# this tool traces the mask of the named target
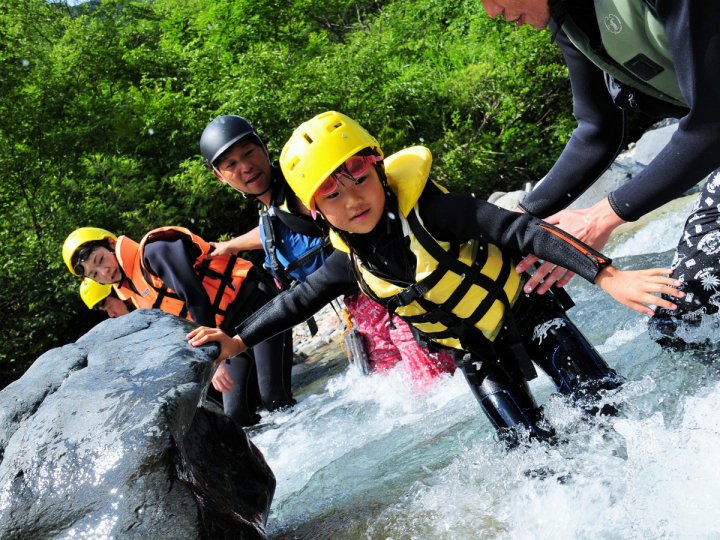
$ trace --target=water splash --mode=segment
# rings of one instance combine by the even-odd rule
[[[577,305],[570,313],[583,332],[627,382],[616,393],[622,409],[617,417],[588,418],[555,393],[549,378],[542,376],[530,383],[533,392],[562,438],[556,446],[535,443],[508,453],[499,443],[460,375],[443,379],[423,393],[417,393],[399,370],[363,378],[352,369],[330,378],[323,390],[304,396],[294,410],[268,415],[253,438],[277,475],[278,486],[268,526],[271,538],[409,539],[414,538],[455,539],[459,538],[498,539],[719,538],[720,523],[715,516],[720,493],[720,469],[716,466],[720,435],[720,360],[716,351],[675,352],[662,349],[647,334],[647,318],[616,304],[598,289],[575,278],[569,289]],[[623,268],[657,266],[671,259],[667,239],[675,237],[686,212],[683,208],[654,221],[651,234],[638,228],[611,247]]]

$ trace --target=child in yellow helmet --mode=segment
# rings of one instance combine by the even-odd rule
[[[92,309],[106,312],[110,318],[115,318],[129,313],[133,308],[131,303],[118,298],[111,285],[99,283],[90,279],[84,278],[80,285],[80,297],[89,309]]]
[[[479,199],[447,191],[429,179],[431,158],[428,148],[411,147],[385,159],[377,141],[354,120],[332,110],[315,117],[297,128],[283,149],[280,162],[287,181],[302,201],[330,225],[336,250],[323,267],[301,285],[279,296],[235,329],[237,336],[231,337],[214,328],[199,328],[187,335],[193,346],[217,340],[221,346],[220,359],[234,355],[261,339],[304,319],[355,280],[364,292],[414,326],[429,342],[455,351],[455,357],[479,403],[501,434],[515,440],[520,425],[539,438],[553,436],[528,389],[527,380],[536,375],[531,359],[550,375],[559,391],[578,400],[583,408],[595,412],[600,391],[618,387],[619,379],[564,313],[567,303],[559,293],[527,294],[522,290],[527,276],[516,272],[515,265],[523,255],[531,254],[569,269],[602,288],[617,301],[642,313],[652,314],[651,304],[674,310],[674,304],[656,294],[682,297],[677,281],[667,277],[668,269],[622,271],[613,266],[608,258],[560,230],[530,215],[507,211]]]
[[[212,248],[209,243],[185,228],[169,226],[151,230],[138,242],[127,236],[118,236],[104,229],[83,226],[69,234],[63,245],[62,255],[68,269],[72,274],[112,288],[121,299],[130,301],[136,308],[155,308],[203,325],[214,325],[230,329],[274,296],[274,291],[261,272],[254,268],[250,262],[234,256],[207,257]],[[256,345],[249,354],[231,358],[218,367],[213,377],[213,386],[222,393],[225,413],[242,426],[252,425],[261,420],[256,409],[274,410],[295,404],[291,385],[292,351],[289,332],[272,336]],[[226,373],[233,373],[232,381],[226,381]]]
[[[265,253],[265,267],[270,270],[280,289],[290,288],[295,282],[300,282],[322,265],[325,259],[333,250],[327,238],[327,229],[322,223],[311,218],[307,208],[301,204],[285,180],[279,164],[271,162],[267,147],[253,125],[244,118],[236,115],[223,115],[216,118],[205,128],[200,139],[200,149],[206,164],[216,178],[249,198],[255,198],[260,209],[260,226],[230,241],[214,243],[216,250],[210,255],[235,254],[246,250],[263,249]],[[392,321],[384,308],[365,295],[355,286],[354,291],[347,291],[342,300],[352,328],[347,335],[356,337],[367,357],[368,369],[373,372],[389,370],[401,362],[417,387],[428,385],[435,377],[455,372],[455,364],[447,352],[432,353],[419,345],[409,325],[395,316]],[[316,323],[312,318],[307,323]]]

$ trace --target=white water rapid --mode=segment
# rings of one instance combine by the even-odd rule
[[[564,440],[555,446],[539,443],[508,452],[500,445],[460,374],[442,379],[422,393],[412,388],[401,372],[363,377],[353,369],[345,369],[303,395],[292,410],[267,416],[251,435],[277,476],[277,488],[268,525],[270,538],[325,539],[597,539],[720,538],[720,363],[715,352],[675,353],[665,351],[647,336],[646,318],[614,302],[598,289],[575,277],[568,289],[578,305],[569,313],[589,339],[627,382],[618,391],[622,409],[618,417],[586,418],[554,392],[550,380],[543,375],[531,382],[533,393]],[[685,198],[654,218],[619,235],[606,251],[623,267],[667,266],[691,203]]]

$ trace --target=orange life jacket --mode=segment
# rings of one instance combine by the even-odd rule
[[[192,320],[185,302],[157,276],[151,273],[144,263],[144,249],[147,244],[160,240],[189,239],[197,249],[193,267],[200,278],[213,308],[216,326],[220,327],[226,315],[228,307],[235,300],[248,273],[252,267],[252,263],[236,256],[224,255],[211,258],[207,256],[212,246],[206,241],[185,228],[169,226],[155,229],[146,234],[139,243],[126,236],[120,236],[116,241],[115,252],[119,264],[123,270],[127,279],[114,286],[119,297],[124,300],[130,300],[137,308],[157,308],[174,315]]]

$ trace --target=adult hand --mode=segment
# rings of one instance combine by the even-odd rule
[[[646,315],[652,316],[654,311],[650,306],[655,306],[674,311],[677,307],[673,302],[656,295],[663,294],[677,298],[683,298],[686,294],[678,289],[682,282],[667,276],[671,273],[670,269],[660,268],[632,271],[623,271],[612,266],[607,266],[600,271],[594,282],[621,304]]]
[[[523,289],[525,293],[529,294],[535,290],[539,294],[544,294],[554,285],[561,287],[567,284],[575,274],[564,268],[549,262],[543,262],[531,273],[531,277],[526,282]],[[540,259],[534,255],[528,255],[520,261],[515,269],[520,273],[524,272],[532,268]]]
[[[613,230],[625,222],[614,212],[607,198],[605,198],[589,208],[573,210],[563,210],[545,219],[547,223],[554,225],[590,246],[599,251],[605,246]]]
[[[221,362],[218,366],[212,378],[212,385],[217,390],[224,393],[230,391],[234,383],[234,381],[230,375],[226,362]]]
[[[589,208],[574,210],[563,210],[545,219],[547,223],[554,225],[590,246],[599,251],[605,246],[613,230],[625,222],[613,210],[607,198],[605,198]],[[537,288],[537,293],[544,294],[554,284],[561,287],[567,284],[574,275],[574,273],[548,262],[544,262],[533,272],[532,276],[526,283],[524,290],[528,294]],[[538,261],[537,257],[531,255],[524,258],[516,267],[519,272],[525,271]]]
[[[220,352],[214,362],[222,361],[244,352],[247,348],[241,338],[238,337],[234,338],[227,335],[221,330],[217,328],[207,327],[202,326],[195,329],[188,333],[186,337],[191,345],[195,347],[201,346],[210,342],[217,342],[220,346]]]
[[[239,251],[233,247],[233,240],[228,241],[212,242],[209,244],[214,247],[208,255],[210,257],[215,257],[225,255],[236,255]]]
[[[259,226],[256,227],[247,232],[228,241],[214,242],[210,242],[214,249],[209,256],[212,257],[223,255],[236,255],[242,251],[257,250],[263,249],[262,239]]]

